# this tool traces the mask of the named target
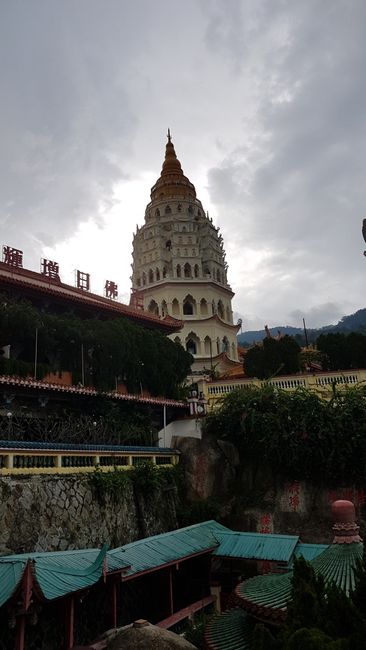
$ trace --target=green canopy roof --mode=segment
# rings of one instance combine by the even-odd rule
[[[215,617],[208,622],[205,631],[204,639],[207,650],[250,650],[252,646],[253,621],[249,619],[246,613],[239,608],[228,610],[222,614]]]
[[[103,549],[90,549],[60,552],[36,553],[0,557],[0,606],[9,599],[19,585],[27,562],[30,561],[32,566],[32,572],[42,596],[47,600],[52,600],[73,592],[84,589],[96,583],[102,575],[103,565],[106,555],[107,547],[103,545]]]
[[[126,572],[126,577],[156,569],[164,565],[178,561],[196,554],[214,549],[219,546],[218,533],[229,529],[212,520],[132,542],[116,549],[110,550],[107,554],[107,568],[108,572],[120,570],[122,563],[127,563],[129,567]]]
[[[275,622],[279,622],[285,618],[287,604],[291,597],[291,583],[293,572],[280,575],[273,575],[257,576],[245,581],[235,588],[235,601],[258,618]],[[316,574],[322,575],[326,583],[334,583],[348,595],[354,588],[354,572],[357,560],[362,558],[363,544],[359,542],[353,542],[349,544],[332,544],[312,561],[310,563]]]
[[[288,563],[291,559],[299,540],[299,536],[272,534],[267,534],[247,532],[238,532],[227,530],[223,531],[218,531],[216,535],[220,545],[213,553],[214,556],[223,557],[275,561]]]

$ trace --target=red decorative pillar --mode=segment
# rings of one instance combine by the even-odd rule
[[[74,598],[75,597],[71,596],[66,599],[65,604],[65,642],[64,646],[65,650],[71,650],[74,645]]]
[[[33,579],[31,569],[31,562],[28,560],[23,574],[21,591],[22,597],[22,609],[17,618],[15,650],[24,650],[25,646],[25,636],[26,614],[32,599],[33,583]]]

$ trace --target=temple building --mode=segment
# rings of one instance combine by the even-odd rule
[[[200,373],[214,369],[221,371],[239,364],[236,337],[238,326],[233,323],[232,300],[234,294],[228,282],[223,239],[197,197],[195,187],[184,174],[168,130],[168,140],[161,174],[151,190],[151,199],[146,208],[144,225],[136,230],[133,241],[132,285],[131,305],[144,309],[163,318],[167,316],[182,320],[185,325],[179,334],[171,334],[171,338],[185,347],[194,357],[193,372]]]

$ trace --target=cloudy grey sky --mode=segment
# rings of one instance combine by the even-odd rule
[[[161,170],[167,126],[171,128],[178,157],[204,205],[223,233],[229,266],[229,279],[236,294],[233,308],[244,319],[244,330],[267,324],[300,324],[304,315],[310,328],[336,321],[342,316],[364,306],[366,269],[360,223],[366,214],[365,195],[366,123],[366,2],[360,0],[107,0],[0,0],[0,235],[0,242],[24,249],[24,265],[37,271],[42,254],[59,261],[62,279],[73,284],[73,268],[91,272],[93,290],[101,294],[105,278],[117,281],[122,298],[128,300],[133,230],[142,222],[151,187]]]

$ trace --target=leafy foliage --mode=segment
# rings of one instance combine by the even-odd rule
[[[252,377],[257,377],[260,379],[267,379],[276,374],[289,374],[296,373],[299,369],[299,361],[300,347],[294,338],[286,335],[278,340],[271,338],[264,338],[262,345],[256,345],[249,349],[245,357],[244,366],[247,376]]]
[[[146,497],[155,498],[157,490],[168,487],[175,488],[175,468],[159,468],[148,461],[143,461],[129,470],[121,470],[116,468],[112,471],[103,472],[99,467],[89,477],[90,484],[96,496],[102,504],[108,496],[117,502],[127,490],[134,488]]]
[[[353,388],[337,394],[330,400],[321,399],[316,393],[302,389],[287,394],[268,385],[261,388],[254,387],[239,389],[226,396],[218,409],[207,416],[204,425],[205,432],[227,440],[236,445],[243,458],[254,463],[267,464],[286,479],[310,479],[320,483],[335,484],[364,483],[366,459],[366,400],[364,388]]]
[[[189,372],[192,358],[182,347],[159,332],[143,328],[124,318],[117,318],[113,320],[101,320],[94,318],[82,319],[70,314],[55,315],[41,312],[28,302],[9,298],[3,295],[0,298],[0,329],[1,335],[0,346],[11,345],[12,362],[19,364],[14,366],[3,360],[3,366],[8,365],[10,374],[14,372],[23,376],[27,369],[32,376],[33,369],[36,328],[38,332],[38,362],[55,372],[65,370],[71,371],[75,382],[81,381],[81,358],[83,353],[85,373],[85,383],[101,390],[114,390],[117,381],[123,381],[130,392],[139,392],[146,388],[151,394],[178,397],[181,384]],[[42,376],[45,370],[40,364],[38,377]]]
[[[324,368],[331,370],[341,370],[366,367],[366,336],[360,333],[354,332],[347,334],[338,332],[336,333],[321,334],[317,339],[316,344],[319,351],[323,353],[325,360]]]

